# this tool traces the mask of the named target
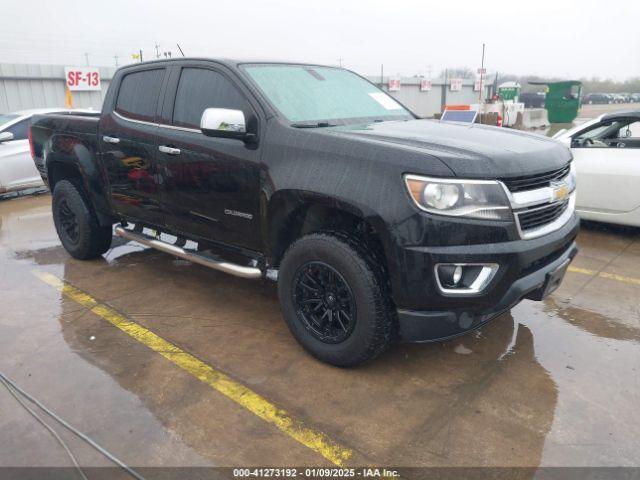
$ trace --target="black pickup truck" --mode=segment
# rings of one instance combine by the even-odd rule
[[[100,115],[37,115],[29,135],[35,163],[53,193],[53,219],[64,248],[77,259],[91,259],[108,250],[114,234],[224,272],[244,277],[277,281],[283,317],[297,340],[316,357],[337,366],[353,366],[374,358],[396,339],[421,342],[445,339],[476,329],[525,298],[539,300],[556,288],[575,253],[578,221],[574,211],[575,177],[570,150],[544,137],[492,127],[422,120],[367,80],[345,69],[314,65],[184,58],[136,64],[119,69],[111,81]]]

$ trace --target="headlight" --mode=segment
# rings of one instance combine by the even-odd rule
[[[405,175],[405,181],[410,194],[416,204],[420,209],[435,214],[493,220],[508,220],[512,219],[510,204],[502,185],[496,181],[472,180],[455,180],[424,177],[415,175]]]
[[[572,161],[570,165],[570,171],[568,176],[567,177],[566,181],[568,189],[570,193],[574,191],[576,188],[576,176],[575,161]]]

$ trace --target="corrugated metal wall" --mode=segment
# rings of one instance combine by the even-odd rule
[[[399,91],[389,92],[394,98],[396,98],[415,113],[421,117],[431,117],[435,114],[441,112],[441,105],[446,104],[471,104],[478,103],[479,97],[479,92],[474,90],[474,80],[467,79],[463,80],[462,90],[458,92],[450,91],[450,83],[441,79],[436,79],[432,80],[432,86],[430,91],[420,92],[420,86],[421,78],[415,77],[401,77],[401,87]],[[386,92],[389,78],[385,77],[381,81],[380,77],[369,76],[368,79],[379,86]],[[485,85],[485,90],[482,97],[486,99],[490,86]]]
[[[65,81],[63,65],[14,64],[0,64],[0,113],[5,113],[13,111],[31,108],[58,107],[64,107],[65,101]],[[79,91],[73,92],[73,105],[77,108],[93,108],[99,111],[110,80],[115,72],[115,68],[105,67],[99,67],[102,91]]]
[[[64,65],[14,64],[0,64],[0,114],[29,108],[64,107],[65,98]],[[399,91],[389,93],[422,117],[430,117],[440,112],[442,103],[453,104],[461,104],[478,103],[478,93],[473,90],[474,80],[464,80],[461,92],[452,92],[448,83],[439,78],[432,81],[432,89],[427,92],[420,92],[420,78],[408,77],[401,79],[401,87]],[[102,91],[81,91],[73,92],[73,103],[75,108],[92,108],[100,110],[110,80],[115,72],[115,68],[107,67],[100,67]],[[369,80],[381,86],[381,77],[369,76]],[[382,78],[382,88],[387,90],[388,78]]]

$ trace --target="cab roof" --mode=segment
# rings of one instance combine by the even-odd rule
[[[602,115],[600,119],[603,121],[623,117],[629,117],[636,118],[640,119],[640,110],[621,110],[623,111],[618,111]]]
[[[179,63],[185,61],[207,61],[225,65],[229,67],[236,67],[242,64],[270,64],[293,65],[303,65],[334,68],[342,68],[334,65],[327,65],[304,62],[279,60],[259,59],[236,59],[224,58],[202,57],[174,57],[176,58],[164,59],[158,59],[125,65],[122,69],[132,68],[143,65]]]

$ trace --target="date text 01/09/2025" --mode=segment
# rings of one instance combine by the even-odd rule
[[[397,471],[384,468],[363,468],[359,469],[351,468],[307,468],[303,469],[293,468],[237,468],[233,470],[233,476],[237,478],[250,477],[273,478],[283,477],[286,478],[294,478],[298,477],[307,478],[346,478],[350,477],[375,478],[391,478],[400,477]]]

